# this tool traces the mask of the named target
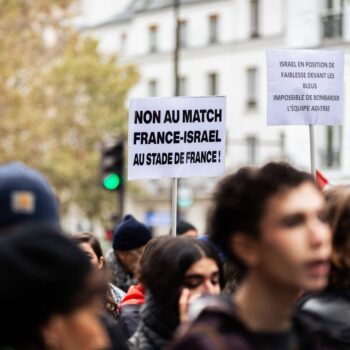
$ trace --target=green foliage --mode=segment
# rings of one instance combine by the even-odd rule
[[[99,52],[96,40],[79,35],[66,23],[72,23],[71,3],[67,0],[0,0],[0,161],[20,160],[43,171],[53,184],[61,201],[63,211],[67,210],[69,204],[76,203],[91,219],[110,214],[111,203],[115,201],[112,195],[102,190],[99,181],[100,142],[104,137],[123,134],[126,129],[127,112],[125,106],[127,93],[137,80],[138,76],[134,67],[119,65],[116,56],[105,56]]]

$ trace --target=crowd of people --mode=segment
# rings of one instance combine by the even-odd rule
[[[0,166],[0,307],[1,313],[0,350],[198,350],[224,349],[231,350],[319,350],[350,349],[350,186],[334,186],[324,192],[319,188],[311,175],[284,163],[270,163],[260,168],[245,167],[219,181],[213,195],[211,209],[203,221],[207,222],[206,234],[201,236],[193,225],[179,220],[176,236],[153,237],[149,228],[129,214],[114,228],[112,248],[104,254],[98,239],[92,232],[64,232],[61,227],[58,201],[44,175],[20,163],[14,162]]]

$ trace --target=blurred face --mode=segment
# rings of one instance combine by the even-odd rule
[[[100,310],[100,305],[98,301],[89,304],[68,315],[62,316],[54,316],[50,321],[43,331],[45,342],[50,346],[51,345],[62,350],[104,350],[109,348],[110,342],[107,334],[99,318]]]
[[[212,259],[204,257],[192,264],[185,274],[183,281],[183,287],[188,289],[190,292],[190,296],[196,295],[209,294],[216,295],[220,294],[221,290],[220,285],[220,280],[219,269],[217,263]]]
[[[272,197],[267,203],[265,214],[261,221],[260,230],[261,234],[256,247],[257,257],[254,269],[262,276],[276,283],[285,285],[289,288],[308,290],[316,290],[324,288],[327,283],[331,250],[331,232],[326,220],[325,202],[323,196],[311,183],[306,182],[297,187]]]
[[[128,251],[117,251],[116,254],[117,258],[122,264],[125,271],[129,273],[132,273],[137,276],[139,272],[139,261],[143,253],[145,246],[144,246]]]
[[[79,246],[80,249],[87,255],[90,260],[91,264],[97,269],[100,270],[103,268],[104,260],[102,256],[100,259],[97,256],[89,243],[80,243]]]
[[[186,232],[182,234],[182,237],[184,237],[197,238],[198,236],[198,232],[195,230],[190,230],[186,231]]]

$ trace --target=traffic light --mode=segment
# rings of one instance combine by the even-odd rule
[[[124,141],[120,139],[102,143],[101,166],[101,179],[102,185],[105,189],[110,191],[121,190],[124,184]]]

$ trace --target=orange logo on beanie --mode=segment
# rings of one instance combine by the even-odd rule
[[[25,213],[30,214],[34,212],[35,208],[35,196],[32,192],[28,191],[14,191],[11,195],[11,207],[14,212],[21,213]]]

